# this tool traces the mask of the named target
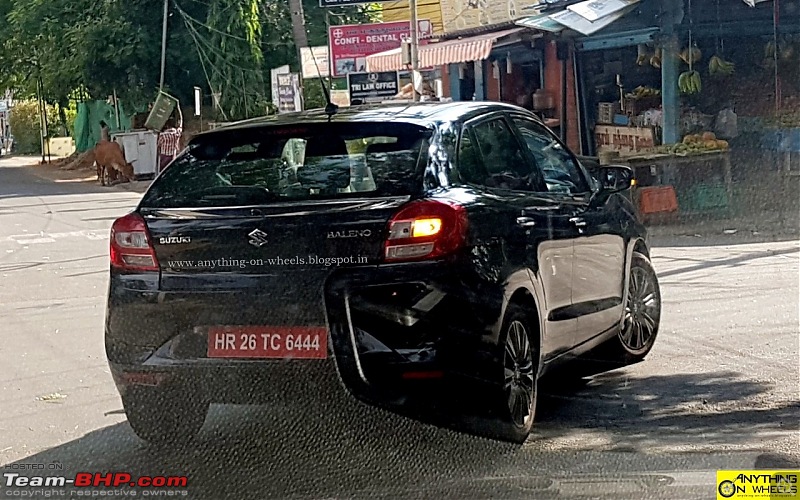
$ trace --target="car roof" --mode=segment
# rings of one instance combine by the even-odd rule
[[[465,121],[484,114],[499,111],[515,111],[524,113],[536,118],[531,112],[513,105],[495,102],[465,101],[444,103],[439,102],[419,103],[406,103],[341,107],[330,119],[323,109],[318,109],[266,116],[227,124],[199,135],[205,136],[212,135],[217,132],[250,129],[265,126],[276,126],[303,123],[325,123],[389,121],[412,124],[426,127],[445,122]]]

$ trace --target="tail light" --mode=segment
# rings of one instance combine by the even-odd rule
[[[429,200],[423,200],[406,204],[389,222],[389,234],[385,244],[385,262],[424,260],[436,258],[451,254],[463,247],[466,242],[467,226],[467,217],[465,209],[459,205]]]
[[[158,262],[144,220],[139,214],[131,213],[115,221],[112,225],[110,239],[110,260],[112,266],[125,270],[146,271],[159,271]]]

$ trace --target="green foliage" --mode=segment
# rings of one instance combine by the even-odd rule
[[[71,100],[104,99],[115,91],[121,100],[142,111],[154,98],[159,85],[162,19],[161,3],[150,0],[0,0],[0,89],[10,88],[21,98],[36,96],[36,80],[42,78],[45,100],[69,110]],[[231,119],[263,114],[267,110],[269,69],[286,64],[299,68],[287,0],[178,0],[170,4],[165,85],[167,91],[185,103],[193,103],[193,86],[201,86],[208,105],[212,93],[222,91],[223,108]],[[380,11],[380,5],[326,9],[320,8],[317,0],[303,0],[309,45],[327,45],[327,24],[351,24],[375,21]],[[319,98],[310,95],[313,104]]]
[[[9,125],[14,138],[17,152],[23,154],[36,154],[41,153],[40,124],[38,104],[36,100],[18,101],[10,114],[9,119]],[[47,106],[48,125],[54,125],[52,120],[57,116],[57,109],[53,106]]]
[[[263,75],[263,55],[260,48],[262,30],[259,15],[258,0],[213,0],[210,5],[207,21],[207,28],[210,32],[208,44],[212,91],[221,94],[220,105],[224,118],[231,120],[243,119],[265,114],[266,87]]]

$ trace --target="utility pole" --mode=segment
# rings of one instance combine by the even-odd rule
[[[300,76],[299,81],[301,109],[305,109],[303,90],[302,67],[302,48],[308,47],[308,40],[305,25],[305,21],[302,0],[288,0],[291,17],[292,27],[292,31],[295,43],[300,71]]]
[[[163,7],[162,41],[161,52],[161,60],[160,79],[159,90],[163,91],[165,76],[166,51],[168,26],[169,4],[169,0],[164,0]]]
[[[410,30],[411,60],[413,96],[413,101],[419,101],[419,97],[416,86],[416,78],[419,70],[418,47],[418,30],[417,7],[417,0],[409,0],[410,14]]]

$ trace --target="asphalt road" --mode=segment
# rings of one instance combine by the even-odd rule
[[[800,383],[798,287],[800,245],[797,240],[736,244],[735,235],[710,247],[700,238],[665,240],[652,251],[663,289],[664,309],[660,338],[646,362],[599,376],[576,387],[543,386],[536,434],[521,448],[462,433],[460,426],[439,427],[368,407],[337,390],[325,398],[301,396],[264,406],[214,406],[198,442],[191,447],[157,451],[139,441],[128,426],[104,358],[102,332],[107,276],[107,236],[111,221],[133,207],[139,194],[80,182],[55,182],[12,159],[0,160],[0,467],[4,474],[40,463],[47,475],[118,471],[139,475],[188,475],[188,498],[221,499],[268,498],[715,498],[715,470],[800,466]],[[46,493],[7,487],[2,477],[0,498]]]

